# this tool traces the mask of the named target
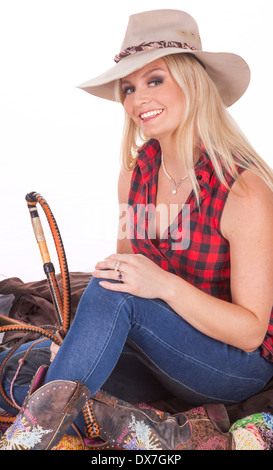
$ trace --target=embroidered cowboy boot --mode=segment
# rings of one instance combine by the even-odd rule
[[[103,391],[99,391],[90,400],[93,411],[93,418],[98,423],[99,435],[104,441],[104,445],[88,444],[92,449],[109,448],[131,450],[233,450],[234,444],[232,435],[229,431],[230,422],[224,405],[210,405],[194,408],[186,412],[180,413],[174,415],[156,410],[148,406],[135,406],[111,396]]]
[[[0,450],[50,450],[57,445],[88,399],[90,395],[88,390],[82,383],[63,380],[57,380],[41,386],[48,367],[42,366],[38,370],[34,377],[28,394],[16,419],[0,440]]]

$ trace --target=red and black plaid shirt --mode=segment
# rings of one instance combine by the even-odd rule
[[[231,302],[230,273],[230,248],[229,243],[222,235],[220,229],[220,222],[222,213],[229,190],[218,180],[209,157],[205,150],[201,151],[200,158],[195,167],[196,175],[200,188],[200,208],[192,190],[184,207],[157,242],[151,223],[156,206],[156,197],[158,174],[161,162],[161,149],[158,141],[152,139],[140,150],[137,164],[132,175],[129,201],[131,228],[130,236],[133,249],[135,253],[141,253],[148,257],[165,270],[177,275],[203,291],[217,298]],[[268,360],[273,361],[273,308],[271,318],[266,337],[261,347],[263,356]],[[235,180],[228,174],[226,178],[231,187]],[[238,168],[239,172],[244,171]]]

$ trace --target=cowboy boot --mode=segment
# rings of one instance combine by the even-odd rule
[[[104,441],[104,445],[91,445],[92,449],[108,448],[132,450],[234,450],[234,443],[232,434],[228,432],[230,425],[228,416],[224,405],[216,405],[212,404],[194,408],[186,412],[180,413],[174,415],[156,410],[146,405],[141,407],[132,405],[109,395],[105,392],[99,391],[90,400],[93,411],[93,416],[99,426],[99,435]]]
[[[43,382],[48,366],[42,366],[38,370],[33,379],[31,384],[29,393],[25,399],[21,409],[14,422],[5,433],[0,440],[0,450],[50,450],[57,445],[69,427],[73,422],[90,396],[88,389],[82,383],[63,380],[56,380],[41,386],[39,385]]]

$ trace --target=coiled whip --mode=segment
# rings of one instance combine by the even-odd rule
[[[17,321],[13,320],[0,314],[1,320],[0,333],[4,333],[12,331],[27,333],[9,352],[0,366],[0,379],[1,379],[4,368],[9,359],[22,343],[26,341],[26,338],[34,334],[44,338],[39,341],[49,339],[60,346],[69,329],[71,321],[71,294],[69,273],[67,263],[64,247],[56,221],[48,204],[44,198],[38,192],[31,192],[26,195],[26,199],[36,240],[38,244],[43,262],[43,266],[47,279],[57,318],[58,327],[51,325],[37,327]],[[50,257],[40,218],[37,209],[37,203],[40,204],[45,214],[50,227],[58,257],[62,283],[62,296],[55,276],[55,269]],[[6,395],[2,385],[2,380],[0,380],[0,393],[5,402],[17,410],[21,408],[17,404]],[[6,416],[1,416],[0,421],[8,424],[14,421],[15,417]]]

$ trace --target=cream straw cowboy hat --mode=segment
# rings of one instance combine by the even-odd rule
[[[170,54],[189,53],[195,56],[204,66],[208,74],[215,83],[226,106],[230,106],[242,96],[248,87],[250,79],[250,70],[246,62],[239,56],[232,53],[203,51],[197,23],[189,14],[178,10],[164,9],[144,12],[130,16],[124,40],[121,47],[121,52],[115,56],[116,65],[104,73],[78,86],[89,93],[105,99],[116,101],[114,86],[115,82],[155,60]]]

